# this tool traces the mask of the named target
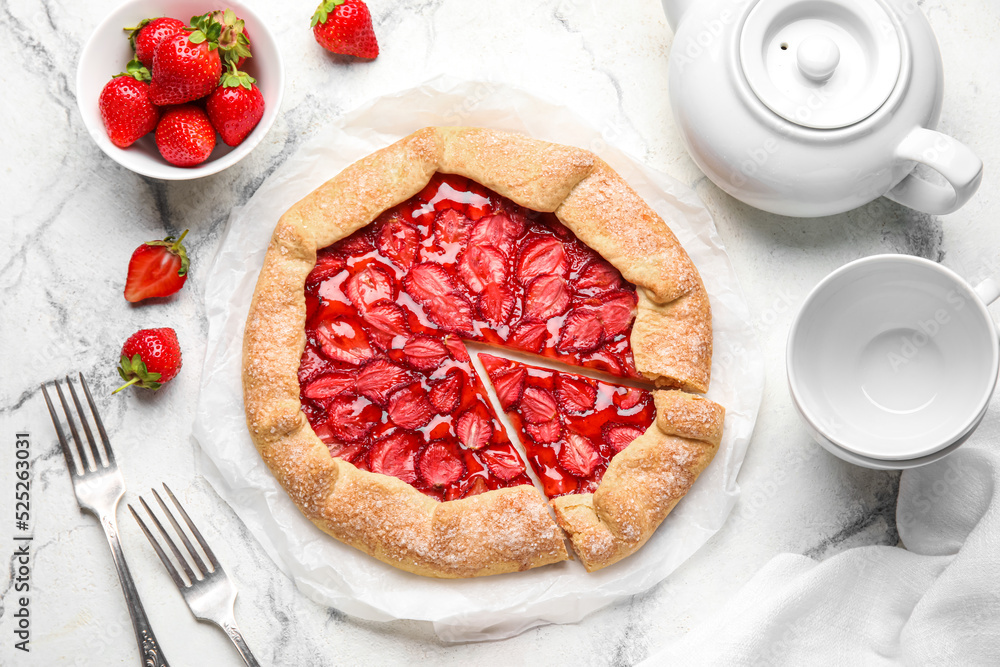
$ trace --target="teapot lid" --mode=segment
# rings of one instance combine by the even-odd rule
[[[893,21],[882,5],[874,0],[760,0],[747,16],[740,37],[740,61],[747,81],[760,101],[778,115],[796,124],[811,128],[830,129],[848,126],[867,118],[883,105],[894,88],[901,69],[901,41]]]

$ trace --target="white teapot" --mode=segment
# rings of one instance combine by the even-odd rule
[[[977,189],[982,177],[982,162],[967,146],[935,130],[942,104],[943,69],[935,35],[914,0],[662,0],[675,35],[669,68],[671,105],[685,143],[695,162],[713,182],[731,195],[755,207],[783,215],[806,217],[830,215],[853,209],[883,195],[906,206],[932,214],[949,214],[964,205]],[[912,172],[919,162],[940,173],[948,185],[935,184]]]

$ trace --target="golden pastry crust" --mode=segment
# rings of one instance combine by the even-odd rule
[[[575,552],[589,572],[606,567],[635,552],[645,543],[712,460],[720,444],[725,413],[724,409],[712,401],[678,391],[655,391],[654,396],[657,413],[656,421],[648,430],[612,459],[598,488],[593,494],[579,494],[557,497],[551,501],[559,524],[570,537]]]
[[[466,499],[438,503],[398,479],[364,471],[332,457],[301,411],[297,373],[305,342],[304,281],[316,263],[316,252],[374,221],[381,213],[418,193],[438,171],[466,176],[529,209],[552,212],[584,242],[618,268],[639,290],[638,313],[631,340],[637,369],[657,385],[702,392],[708,389],[711,357],[711,316],[707,295],[695,268],[669,228],[611,168],[587,151],[504,132],[470,128],[425,128],[351,165],[288,210],[275,228],[253,298],[245,330],[243,380],[248,429],[259,453],[303,514],[327,533],[403,570],[434,577],[471,577],[521,570],[568,559],[560,531],[549,515],[540,492],[528,486],[499,489]],[[593,498],[615,505],[619,486],[633,488],[627,477],[634,468],[643,480],[650,474],[628,462],[648,450],[649,431],[616,457],[608,469],[613,484],[605,477]],[[680,495],[666,506],[649,507],[648,513],[665,516]],[[653,468],[665,471],[654,456]],[[647,533],[628,554],[649,538]],[[663,498],[639,494],[654,502]]]

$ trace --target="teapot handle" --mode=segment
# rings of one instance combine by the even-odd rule
[[[948,181],[951,187],[934,184],[911,173],[884,196],[913,209],[936,215],[944,215],[955,211],[963,206],[977,190],[982,179],[983,163],[967,146],[942,133],[924,128],[916,128],[905,137],[896,150],[896,159],[913,161],[923,164],[937,171]]]

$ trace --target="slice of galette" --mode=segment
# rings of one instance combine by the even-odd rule
[[[325,532],[399,568],[436,577],[468,577],[515,571],[567,559],[562,535],[488,403],[461,341],[475,341],[665,387],[704,392],[708,388],[712,337],[708,298],[696,270],[665,223],[608,166],[588,152],[507,133],[472,128],[427,128],[359,161],[291,208],[276,225],[245,326],[243,379],[247,424],[261,456],[304,514]]]
[[[479,355],[501,405],[519,432],[530,464],[555,510],[559,524],[570,536],[574,549],[589,572],[611,565],[641,547],[709,464],[720,444],[725,410],[709,400],[678,391],[649,391],[521,363],[487,354]]]

